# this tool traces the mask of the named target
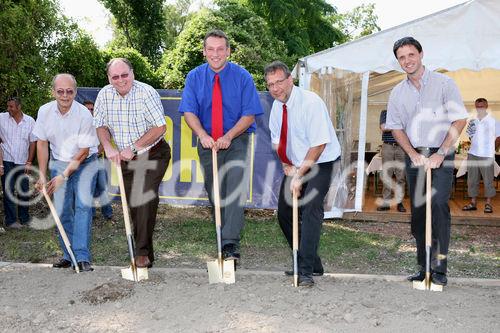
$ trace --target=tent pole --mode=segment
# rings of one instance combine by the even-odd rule
[[[356,186],[355,205],[355,211],[362,211],[362,208],[364,193],[365,159],[364,161],[365,154],[366,132],[367,117],[368,101],[368,88],[370,73],[369,71],[363,72],[361,91],[360,115],[359,126],[358,158],[357,165]]]

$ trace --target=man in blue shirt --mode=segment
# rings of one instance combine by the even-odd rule
[[[203,54],[208,62],[197,67],[188,73],[179,110],[183,114],[188,125],[198,137],[198,152],[204,175],[206,192],[213,207],[212,178],[212,149],[217,151],[218,166],[221,171],[220,184],[222,236],[223,255],[225,259],[240,259],[239,247],[240,235],[244,222],[244,206],[246,199],[249,180],[248,167],[249,162],[251,133],[256,132],[255,117],[263,113],[259,98],[252,77],[244,68],[227,61],[230,54],[230,47],[228,37],[221,30],[213,30],[206,34],[203,44]]]

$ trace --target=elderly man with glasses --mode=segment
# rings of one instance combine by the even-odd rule
[[[58,74],[52,80],[52,94],[56,99],[40,107],[34,128],[33,133],[38,139],[37,144],[37,155],[39,166],[39,179],[36,186],[40,190],[45,185],[49,195],[54,194],[54,204],[62,224],[71,244],[79,267],[81,271],[92,271],[90,250],[93,194],[97,172],[96,157],[98,141],[95,128],[92,123],[92,116],[83,105],[75,101],[77,85],[75,78],[70,74]],[[53,264],[54,268],[67,268],[71,266],[70,257],[61,239],[59,240],[65,257]],[[50,170],[51,180],[47,182],[48,178],[47,169]]]
[[[168,166],[171,154],[170,148],[164,139],[166,124],[163,107],[158,92],[152,87],[135,79],[132,63],[124,58],[113,58],[107,65],[107,76],[110,84],[101,89],[96,100],[94,112],[94,124],[107,158],[116,164],[120,163],[123,173],[126,196],[132,218],[136,250],[136,263],[138,267],[151,267],[154,261],[153,236],[159,202],[159,187]],[[111,136],[116,146],[111,144]]]
[[[288,243],[292,247],[293,226],[292,193],[296,193],[300,199],[299,204],[299,251],[298,256],[299,286],[310,287],[314,285],[313,276],[323,276],[323,268],[321,260],[317,253],[319,244],[324,213],[323,203],[330,186],[333,170],[334,162],[340,157],[341,149],[325,103],[316,93],[295,86],[289,68],[282,62],[276,61],[265,67],[264,73],[268,89],[271,95],[275,100],[272,106],[269,122],[272,143],[283,166],[284,176],[281,183],[278,204],[278,218],[279,224]],[[285,275],[293,275],[292,271],[286,271]]]

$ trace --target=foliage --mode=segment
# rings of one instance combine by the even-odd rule
[[[107,84],[107,80],[105,70],[105,64],[102,52],[98,48],[92,37],[78,28],[75,24],[70,24],[64,33],[64,35],[54,47],[48,60],[51,73],[70,73],[74,75],[79,86],[92,87],[101,87]]]
[[[120,57],[126,58],[133,64],[134,70],[135,79],[148,84],[156,88],[161,88],[161,81],[154,71],[151,64],[149,63],[147,58],[140,54],[139,51],[132,48],[124,48],[120,49],[112,49],[106,50],[103,54],[104,65],[113,58]],[[105,73],[105,68],[103,68],[103,72]]]
[[[98,0],[114,15],[116,26],[125,37],[128,46],[137,49],[140,53],[148,58],[154,66],[158,65],[160,61],[162,51],[164,46],[162,36],[165,30],[165,22],[163,18],[163,0]]]
[[[279,59],[289,62],[286,53],[284,43],[274,37],[263,19],[259,17],[249,9],[234,1],[219,2],[219,9],[202,9],[194,15],[185,28],[178,37],[175,48],[165,54],[159,72],[165,87],[172,89],[181,89],[184,85],[185,77],[190,70],[203,63],[203,36],[211,29],[221,29],[228,35],[231,45],[232,52],[230,60],[243,66],[252,74],[258,89],[265,89],[264,81],[262,72],[265,65],[274,60]]]
[[[57,15],[58,7],[55,0],[29,0],[21,1],[1,0],[0,5],[0,105],[3,107],[8,96],[17,95],[23,99],[23,111],[35,116],[38,107],[49,99],[48,88],[51,76],[46,67],[46,60],[49,50],[55,45],[54,34],[61,26]]]
[[[329,17],[330,22],[341,31],[343,32],[344,38],[340,42],[340,44],[346,42],[368,35],[381,30],[377,23],[378,17],[374,12],[375,6],[373,3],[360,5],[354,8],[349,12],[341,14],[334,14]]]
[[[324,0],[311,0],[307,1],[297,0],[240,0],[240,2],[246,5],[265,20],[268,24],[274,36],[285,42],[287,49],[288,55],[293,58],[294,62],[301,57],[331,47],[343,38],[342,32],[335,28],[327,18],[336,13],[336,9]]]
[[[173,49],[177,37],[183,30],[186,24],[189,20],[191,16],[188,12],[189,8],[194,0],[177,0],[175,4],[165,4],[163,10],[163,14],[165,22],[165,30],[163,34],[163,44],[166,49]]]

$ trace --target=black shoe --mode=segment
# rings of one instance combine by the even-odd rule
[[[377,207],[377,211],[385,211],[390,210],[390,206],[386,205],[382,205],[382,206]]]
[[[403,204],[402,203],[398,203],[397,206],[397,208],[398,212],[402,212],[403,213],[407,211]]]
[[[425,278],[425,271],[420,271],[407,277],[407,280],[410,281],[423,281]]]
[[[313,287],[314,285],[314,281],[312,277],[312,276],[303,275],[299,275],[298,280],[298,286],[303,287]]]
[[[63,258],[62,258],[57,261],[58,262],[53,263],[53,268],[68,268],[72,266],[72,265],[71,261],[69,261]]]
[[[240,258],[240,253],[237,245],[232,243],[231,243],[223,246],[222,253],[224,261],[225,260],[239,260]]]
[[[447,284],[447,278],[445,273],[433,272],[431,276],[431,280],[434,284],[444,286],[448,285]]]
[[[322,271],[313,271],[312,276],[323,276],[324,274],[324,272]],[[293,270],[288,270],[283,273],[287,276],[293,276]]]
[[[87,262],[83,261],[78,263],[79,270],[83,272],[89,272],[94,271],[94,268],[92,268],[89,262]]]

